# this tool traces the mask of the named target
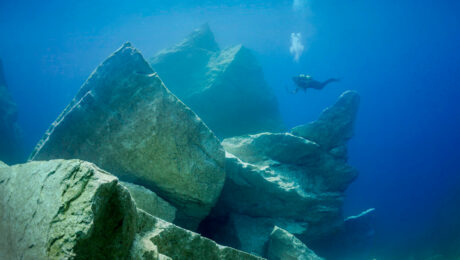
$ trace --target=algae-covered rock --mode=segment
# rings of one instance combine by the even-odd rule
[[[325,149],[333,153],[337,153],[339,156],[344,154],[343,150],[345,147],[347,141],[353,136],[354,130],[354,124],[360,101],[359,95],[354,91],[347,91],[342,94],[334,105],[324,110],[316,121],[300,126],[294,127],[291,132],[294,134],[313,141],[317,143]]]
[[[138,241],[144,241],[144,245],[151,248],[152,255],[155,249],[158,253],[176,260],[191,260],[195,259],[198,260],[205,259],[214,260],[237,259],[243,260],[262,259],[260,258],[232,248],[218,245],[213,241],[203,237],[198,234],[181,228],[157,218],[139,209],[138,214]],[[132,251],[144,251],[138,248]],[[136,246],[142,247],[140,243]]]
[[[268,246],[268,251],[267,255],[269,260],[322,260],[322,258],[318,257],[314,252],[298,239],[287,231],[276,226],[275,227],[270,235],[270,238]]]
[[[18,163],[22,158],[21,140],[20,129],[17,122],[17,110],[16,105],[13,100],[9,92],[4,74],[3,69],[2,61],[0,59],[0,159],[9,164]]]
[[[136,208],[127,190],[119,184],[115,177],[101,170],[91,163],[75,160],[53,160],[48,162],[43,161],[31,162],[8,167],[0,167],[0,259],[125,259],[128,255],[136,230]]]
[[[124,45],[101,64],[83,85],[74,98],[48,130],[31,155],[32,160],[44,160],[58,158],[76,158],[90,161],[124,180],[147,187],[178,209],[175,222],[192,230],[207,214],[216,201],[222,188],[225,176],[224,169],[224,152],[217,138],[197,116],[168,90],[139,52],[128,43]]]
[[[196,30],[183,41],[173,47],[160,52],[150,60],[152,66],[172,92],[182,100],[197,113],[200,118],[221,138],[246,134],[252,134],[264,131],[280,131],[283,127],[276,98],[264,78],[262,69],[252,51],[240,45],[220,50],[209,27],[206,25]]]
[[[152,215],[162,219],[169,222],[174,222],[176,211],[176,209],[167,202],[157,195],[152,191],[142,186],[141,186],[126,182],[119,182],[128,189],[130,193],[136,204],[137,208],[141,209]]]

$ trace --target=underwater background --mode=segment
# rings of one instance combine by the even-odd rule
[[[460,259],[460,133],[460,63],[459,1],[337,1],[236,1],[83,1],[17,1],[1,0],[0,5],[0,53],[9,90],[17,104],[19,124],[23,133],[25,153],[29,153],[49,126],[67,105],[91,72],[111,53],[128,40],[148,57],[179,42],[194,29],[205,23],[209,24],[220,46],[225,47],[240,43],[254,51],[264,71],[265,78],[276,95],[284,122],[288,128],[316,119],[324,108],[331,105],[344,90],[353,89],[361,94],[361,103],[355,128],[355,135],[349,144],[349,164],[359,170],[359,178],[348,188],[343,215],[353,215],[369,208],[377,208],[374,223],[375,234],[366,252],[357,252],[356,259]],[[333,84],[319,91],[311,90],[294,95],[287,93],[286,88],[294,88],[291,77],[301,73],[308,74],[320,80],[335,77],[341,78],[341,82]],[[290,51],[292,33],[301,33],[298,61]]]

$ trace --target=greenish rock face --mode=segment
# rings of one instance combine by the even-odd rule
[[[31,160],[45,160],[59,158],[69,159],[76,158],[89,161],[110,172],[123,180],[147,187],[177,208],[175,223],[193,230],[207,214],[216,201],[221,191],[225,177],[224,168],[225,158],[223,149],[219,141],[203,122],[186,106],[170,92],[138,51],[129,44],[125,44],[101,64],[91,75],[71,102],[48,130],[31,155]]]
[[[203,237],[198,234],[181,228],[157,218],[139,209],[138,214],[138,235],[137,239],[138,243],[133,246],[138,248],[133,248],[131,252],[146,252],[148,247],[153,255],[155,251],[160,254],[175,260],[200,260],[204,259],[215,260],[229,260],[233,259],[246,260],[254,260],[262,258],[228,247],[222,246],[209,239]]]
[[[75,160],[54,160],[33,162],[7,167],[0,167],[0,234],[0,259],[127,259],[136,230],[136,208],[127,190],[119,184],[115,177],[101,170],[91,163]]]
[[[283,124],[278,109],[277,101],[272,91],[265,81],[262,69],[251,51],[240,45],[220,50],[209,27],[207,25],[195,31],[183,41],[171,48],[160,52],[150,60],[151,65],[172,92],[176,95],[195,111],[218,137],[222,138],[246,134],[252,134],[267,131],[279,131],[283,129]]]
[[[270,235],[270,239],[268,245],[268,251],[267,255],[269,260],[322,260],[323,258],[318,257],[314,252],[298,239],[287,231],[279,227],[275,226],[271,234]]]
[[[20,129],[17,123],[17,110],[16,105],[13,100],[8,90],[7,85],[3,71],[3,66],[0,59],[0,160],[2,160],[9,164],[18,163],[21,159],[21,145]]]
[[[360,98],[357,92],[353,91],[347,91],[342,94],[334,105],[324,110],[316,121],[303,125],[295,127],[292,129],[291,133],[313,141],[319,144],[323,148],[338,156],[346,156],[346,142],[354,135],[354,123],[359,107]]]
[[[136,204],[137,208],[141,209],[154,216],[169,222],[174,222],[176,213],[176,208],[175,208],[152,191],[142,186],[141,186],[126,182],[119,182],[128,189],[130,193]]]
[[[304,241],[323,239],[337,231],[343,224],[342,208],[345,190],[357,176],[357,171],[347,163],[345,142],[351,137],[358,99],[356,93],[348,91],[343,94],[335,106],[326,110],[317,122],[310,125],[321,125],[333,128],[335,124],[342,132],[335,129],[330,130],[324,134],[323,127],[311,127],[309,135],[312,139],[293,130],[292,133],[264,133],[227,138],[221,142],[226,151],[226,181],[218,202],[205,224],[213,227],[214,234],[206,234],[220,243],[231,241],[235,247],[260,255],[264,253],[263,249],[274,226],[278,226],[294,234]]]

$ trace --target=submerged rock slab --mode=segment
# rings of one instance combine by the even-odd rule
[[[141,186],[126,182],[119,182],[128,189],[130,193],[136,204],[137,208],[141,209],[154,216],[162,219],[169,222],[174,222],[175,217],[176,213],[176,208],[175,208],[152,191],[142,186]]]
[[[287,231],[276,226],[275,227],[270,235],[270,238],[268,246],[268,251],[267,255],[269,260],[322,260],[323,258],[319,257],[310,249],[303,243],[293,235]]]
[[[292,134],[297,135],[317,143],[325,149],[334,153],[343,154],[343,152],[339,152],[344,149],[347,141],[354,135],[354,123],[359,106],[360,98],[357,92],[353,91],[347,91],[342,94],[334,105],[324,110],[316,121],[303,125],[292,128]]]
[[[9,92],[4,74],[3,69],[2,61],[0,59],[0,159],[9,164],[18,163],[22,158],[21,149],[21,145],[20,129],[17,122],[17,110],[16,105],[13,100]]]
[[[127,190],[123,186],[119,185],[115,177],[101,170],[91,163],[75,160],[54,160],[45,162],[40,161],[0,168],[0,259],[125,259],[128,255],[135,234],[136,220],[136,209]]]
[[[206,25],[196,30],[183,41],[171,48],[160,52],[150,60],[152,66],[172,92],[192,108],[205,123],[221,138],[247,134],[252,134],[264,131],[280,131],[283,127],[276,98],[271,89],[265,81],[262,69],[257,60],[250,50],[240,45],[220,50],[209,27]]]
[[[175,260],[195,260],[208,259],[223,260],[238,259],[242,260],[263,259],[229,247],[218,245],[213,241],[203,237],[198,234],[181,228],[152,216],[142,210],[138,210],[138,227],[137,248],[133,248],[131,252],[148,252],[150,247],[151,256],[155,254],[155,250],[159,254],[161,254]]]
[[[224,152],[218,140],[202,121],[184,104],[168,91],[158,76],[135,48],[127,43],[108,58],[94,71],[71,102],[48,130],[31,155],[31,160],[44,160],[58,158],[76,158],[90,161],[126,181],[145,186],[156,193],[177,208],[176,223],[192,229],[205,217],[218,198],[224,182]]]

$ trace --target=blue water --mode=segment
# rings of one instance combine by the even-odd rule
[[[460,1],[370,1],[310,0],[294,11],[292,1],[255,1],[251,4],[236,0],[216,4],[211,1],[97,1],[35,1],[1,0],[0,5],[0,57],[3,61],[8,84],[19,109],[19,123],[23,129],[26,147],[30,151],[44,132],[71,99],[94,68],[125,41],[130,41],[147,57],[182,40],[188,33],[205,22],[209,23],[220,45],[224,47],[240,43],[254,50],[264,69],[267,81],[276,93],[285,122],[290,127],[315,119],[324,107],[332,104],[343,90],[354,89],[360,93],[362,101],[356,126],[356,134],[350,143],[350,163],[360,171],[360,176],[347,192],[345,214],[355,214],[370,207],[377,208],[375,244],[373,251],[377,259],[424,259],[437,254],[445,255],[443,259],[460,259],[460,166],[460,83],[460,24],[459,19]],[[293,96],[286,93],[285,86],[291,84],[290,78],[297,73],[308,73],[319,79],[338,76],[343,80],[320,91],[310,91]],[[305,49],[297,63],[289,52],[290,36],[292,32],[300,32]]]

